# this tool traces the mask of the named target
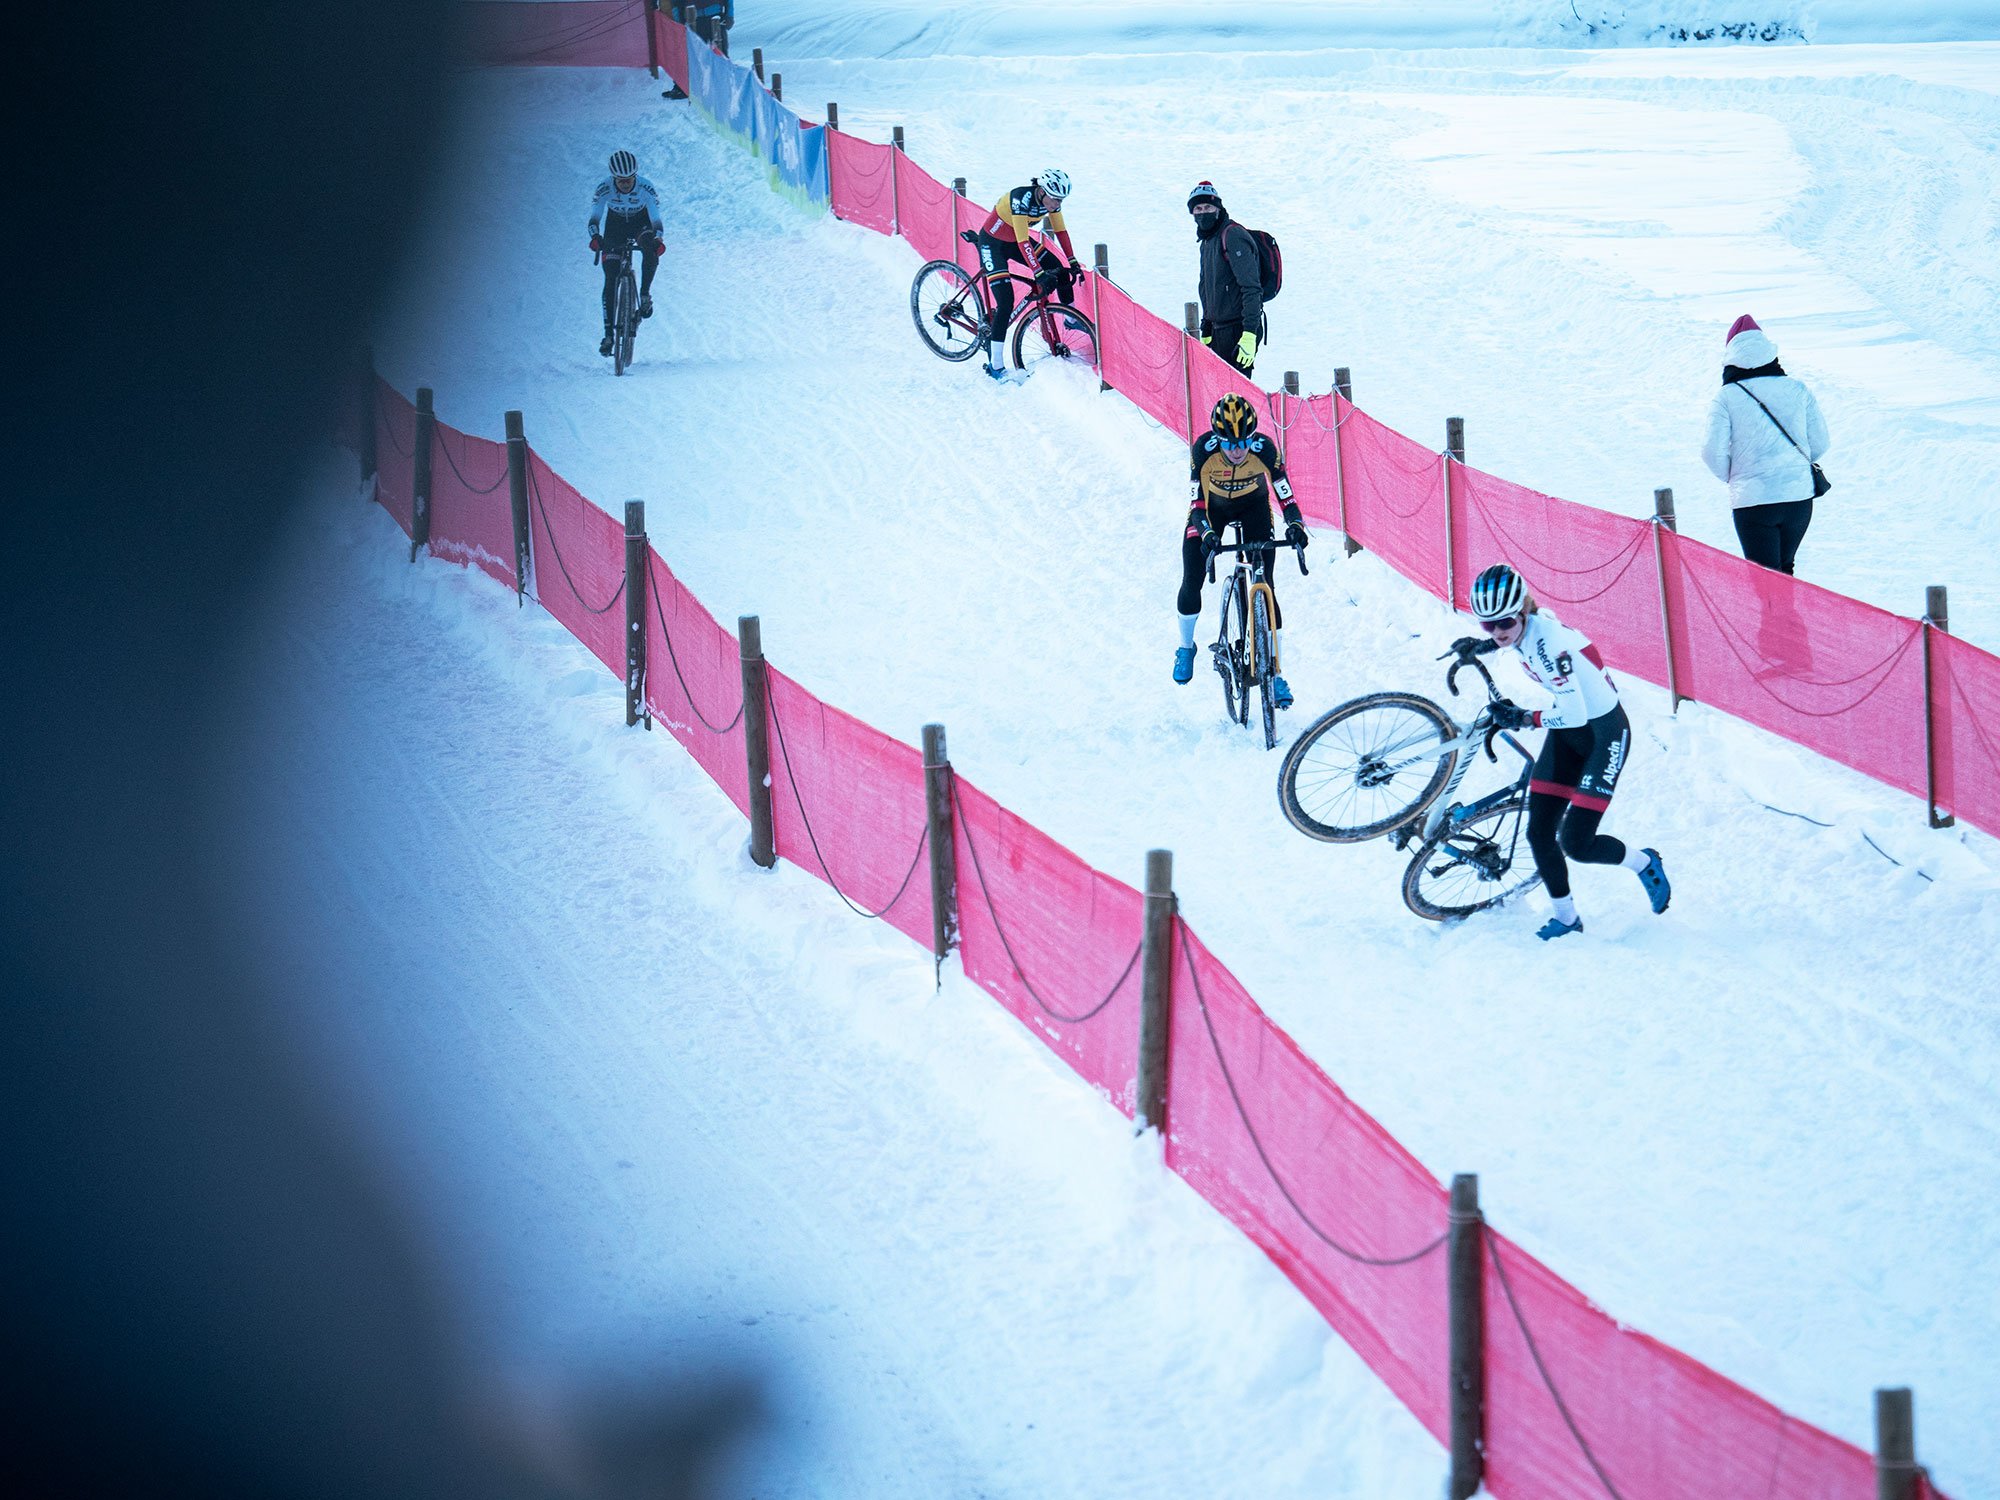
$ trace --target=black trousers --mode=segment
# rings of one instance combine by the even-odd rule
[[[1793,574],[1795,557],[1813,517],[1815,501],[1807,499],[1737,508],[1732,514],[1744,556],[1750,561],[1789,575]]]
[[[1236,350],[1245,326],[1239,319],[1213,324],[1209,347],[1224,359],[1235,365]],[[1260,327],[1257,331],[1260,347],[1268,335],[1268,317],[1260,318]],[[1251,370],[1243,370],[1247,377]]]
[[[1260,494],[1246,501],[1210,500],[1207,508],[1210,524],[1220,538],[1230,522],[1241,522],[1243,541],[1268,541],[1273,539],[1273,523],[1269,501]],[[1203,587],[1206,579],[1207,561],[1199,537],[1183,535],[1183,576],[1177,597],[1177,609],[1183,616],[1200,614]],[[1276,570],[1272,564],[1276,554],[1268,554],[1262,559],[1267,583],[1272,584],[1273,630],[1282,629],[1282,614],[1278,606],[1274,578]],[[1227,559],[1219,557],[1218,566]]]
[[[983,273],[990,275],[1017,264],[1027,268],[1028,262],[1019,243],[983,233],[975,237]],[[1015,298],[1014,282],[1010,279],[997,276],[987,284],[993,307],[991,337],[997,346],[1013,317]],[[1036,263],[1040,272],[1049,273],[1061,270],[1061,263],[1052,252],[1038,246]],[[1059,290],[1059,300],[1067,304],[1074,304],[1074,288],[1064,284]]]
[[[636,245],[642,256],[640,287],[642,297],[649,292],[655,276],[663,248],[662,244],[649,227],[636,231],[624,226],[622,221],[615,219],[604,230],[602,239],[606,252]],[[604,274],[602,299],[605,324],[609,329],[614,316],[616,280],[616,267],[610,259],[600,261]]]
[[[1624,842],[1597,832],[1624,765],[1630,741],[1629,723],[1621,705],[1576,729],[1550,729],[1531,776],[1528,804],[1527,837],[1538,870],[1551,897],[1570,895],[1566,857],[1582,863],[1621,864],[1627,852]]]

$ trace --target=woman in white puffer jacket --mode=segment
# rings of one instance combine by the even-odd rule
[[[1812,466],[1830,446],[1827,426],[1811,391],[1781,368],[1776,346],[1746,314],[1729,327],[1722,388],[1711,405],[1702,457],[1710,471],[1729,485],[1736,529],[1746,559],[1787,574],[1793,573],[1795,555],[1812,518],[1815,485]]]

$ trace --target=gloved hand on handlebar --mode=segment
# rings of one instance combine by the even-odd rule
[[[1539,714],[1524,708],[1508,699],[1501,698],[1489,705],[1488,712],[1490,721],[1496,728],[1509,729],[1538,727]]]
[[[1212,558],[1220,544],[1218,535],[1204,513],[1197,513],[1190,517],[1187,535],[1198,540],[1205,558]]]
[[[593,234],[589,240],[588,248],[594,253],[602,250],[602,241],[599,235]]]
[[[1302,549],[1308,545],[1310,540],[1308,531],[1300,521],[1291,521],[1286,525],[1285,538],[1286,544]]]

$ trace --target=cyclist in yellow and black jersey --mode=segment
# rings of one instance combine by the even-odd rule
[[[1271,499],[1280,503],[1286,523],[1285,543],[1303,548],[1310,541],[1275,442],[1259,431],[1254,406],[1239,394],[1225,394],[1212,409],[1210,430],[1191,446],[1190,506],[1182,544],[1183,574],[1177,601],[1180,642],[1174,657],[1173,680],[1183,684],[1193,678],[1194,639],[1207,567],[1223,527],[1240,521],[1244,541],[1272,540]],[[1273,584],[1272,640],[1275,656],[1283,627],[1275,593],[1275,570],[1266,559],[1266,582]],[[1282,676],[1273,678],[1273,701],[1279,709],[1291,707],[1292,693]]]
[[[1002,354],[1003,336],[1014,312],[1014,287],[1003,275],[1010,263],[1028,267],[1032,235],[1043,222],[1061,246],[1067,265],[1045,247],[1033,247],[1036,283],[1041,290],[1056,290],[1064,303],[1073,303],[1073,281],[1082,274],[1062,213],[1062,205],[1072,189],[1066,172],[1049,168],[1025,186],[1012,189],[997,202],[981,229],[968,235],[978,249],[993,308],[989,338],[988,375],[1003,379]]]

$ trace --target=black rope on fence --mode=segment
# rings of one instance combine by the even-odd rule
[[[1637,528],[1627,544],[1605,561],[1578,569],[1563,568],[1540,557],[1524,545],[1484,507],[1477,509],[1480,518],[1506,546],[1508,558],[1525,557],[1540,570],[1568,577],[1582,577],[1600,572],[1622,561],[1623,565],[1614,579],[1601,590],[1585,599],[1557,599],[1566,603],[1588,602],[1607,592],[1621,580],[1642,548],[1650,538],[1650,531],[1644,523],[1636,523]],[[1474,509],[1468,506],[1468,519]]]
[[[483,488],[475,487],[467,480],[451,455],[449,443],[440,438],[436,445],[442,451],[451,470],[468,492],[475,495],[484,495],[492,493],[508,479],[508,473],[504,465],[500,474],[493,483]]]
[[[401,457],[412,457],[414,449],[414,432],[410,448],[403,448],[397,441],[393,423],[385,420],[382,424],[386,432],[391,448]],[[387,414],[388,406],[378,383],[376,399],[378,408]]]
[[[1824,681],[1802,677],[1797,679],[1809,687],[1824,688],[1848,686],[1878,672],[1883,673],[1872,688],[1851,702],[1838,708],[1824,711],[1805,709],[1792,704],[1767,686],[1758,671],[1736,646],[1735,633],[1702,584],[1697,573],[1690,569],[1685,574],[1718,630],[1725,644],[1759,690],[1791,712],[1814,718],[1835,718],[1859,708],[1879,692],[1890,679],[1890,669],[1918,638],[1924,627],[1921,622],[1913,622],[1910,632],[1890,654],[1877,663],[1847,679]]]
[[[625,580],[621,577],[617,590],[603,606],[594,608],[587,604],[570,575],[557,543],[539,489],[534,465],[531,461],[527,466],[528,479],[535,505],[562,576],[579,604],[591,615],[601,615],[617,604],[624,593]]]
[[[695,701],[678,663],[670,632],[660,604],[660,591],[653,571],[657,557],[649,548],[647,562],[650,594],[656,619],[659,625],[673,671],[690,708],[703,727],[713,734],[720,736],[730,734],[742,720],[745,705],[739,700],[736,713],[726,725],[718,726],[709,721]]]
[[[1908,866],[1881,848],[1864,829],[1860,834],[1868,846],[1897,868],[1911,868],[1928,882],[1935,883],[1935,878],[1920,868]],[[1806,822],[1815,827],[1823,829],[1833,829],[1836,824],[1821,821],[1804,814],[1765,803],[1753,798],[1759,806],[1765,810]]]
[[[525,39],[533,47],[508,54],[499,66],[519,66],[609,33],[626,24],[635,11],[644,11],[643,0],[636,1],[609,16],[574,23],[567,28]]]
[[[768,663],[766,663],[766,700],[777,735],[780,751],[785,763],[788,781],[815,856],[830,888],[851,911],[865,919],[874,920],[882,918],[899,903],[908,889],[928,842],[928,825],[921,831],[910,865],[894,896],[878,911],[871,912],[856,903],[841,890],[819,847],[796,781],[775,699],[768,689]]]
[[[1606,1491],[1615,1500],[1624,1499],[1606,1474],[1581,1432],[1549,1373],[1517,1302],[1493,1234],[1483,1236],[1507,1301],[1542,1381],[1577,1445]]]
[[[1058,1022],[1073,1025],[1088,1022],[1105,1009],[1123,986],[1137,964],[1143,949],[1143,936],[1103,1000],[1078,1015],[1067,1015],[1053,1008],[1037,993],[1012,949],[995,910],[970,822],[965,816],[954,777],[951,793],[954,815],[958,826],[964,831],[968,848],[972,855],[976,879],[990,921],[1015,974],[1038,1007]]]
[[[1947,660],[1944,671],[1949,680],[1953,695],[1964,708],[1967,719],[1986,754],[1989,764],[2000,769],[2000,751],[1988,737],[1982,724],[1980,715],[1960,684],[1955,670]]]
[[[1184,939],[1181,945],[1184,960],[1211,1045],[1237,1113],[1266,1171],[1287,1203],[1305,1226],[1327,1246],[1351,1261],[1377,1267],[1396,1267],[1422,1260],[1448,1242],[1449,1226],[1434,1239],[1411,1253],[1393,1257],[1374,1257],[1347,1248],[1320,1228],[1306,1212],[1276,1170],[1243,1104],[1241,1096],[1225,1058],[1200,983],[1190,946]]]

